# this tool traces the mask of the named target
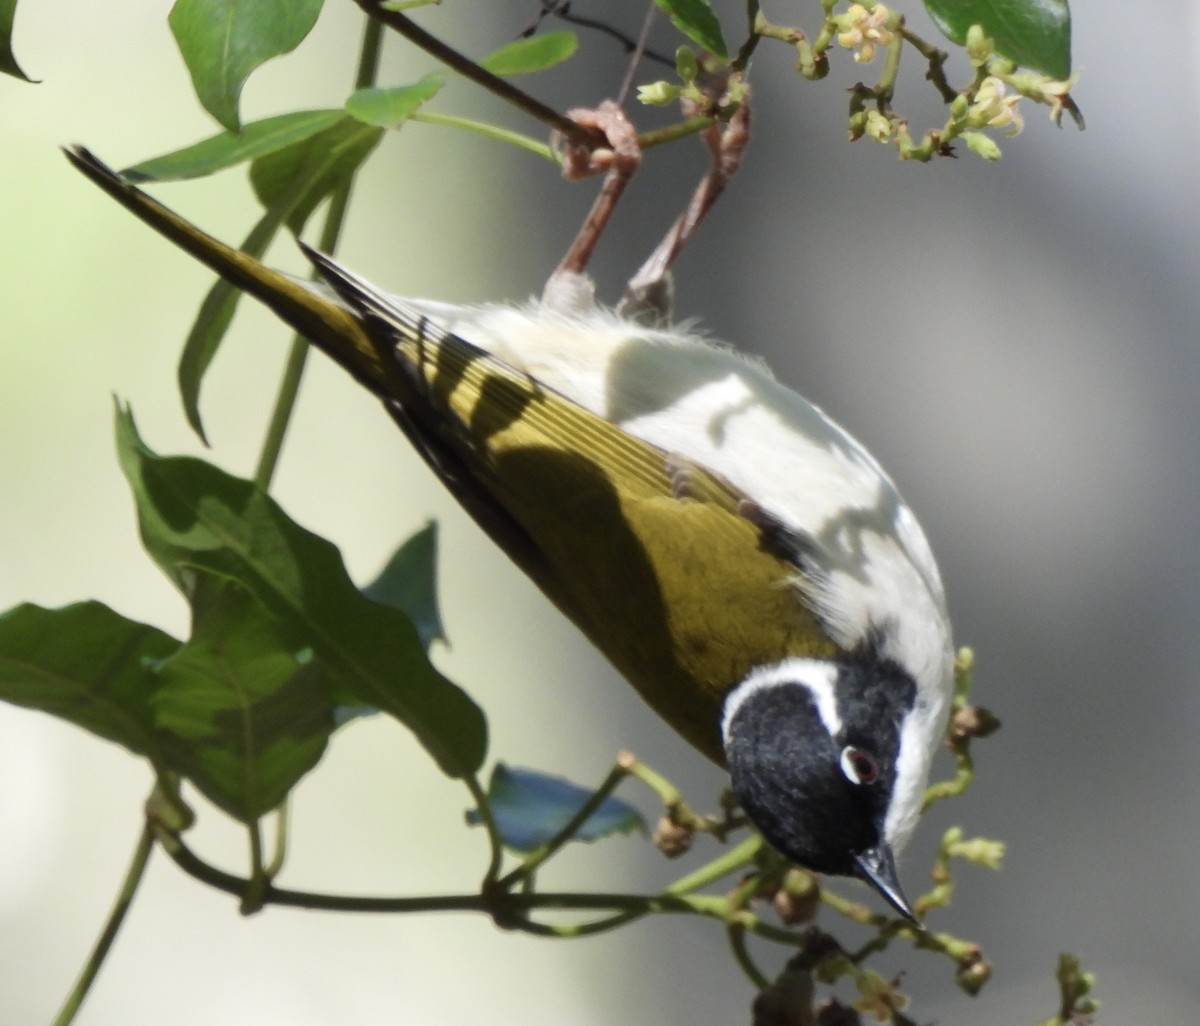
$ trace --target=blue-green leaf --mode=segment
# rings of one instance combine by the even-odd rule
[[[1068,0],[925,0],[925,6],[940,31],[954,42],[964,45],[971,25],[979,24],[994,43],[996,52],[1014,63],[1062,80],[1071,74],[1071,22]]]
[[[238,109],[241,91],[249,75],[267,60],[295,49],[311,30],[323,5],[323,0],[177,0],[168,17],[170,28],[190,73],[200,103],[226,128],[236,131],[240,123]]]
[[[426,526],[406,540],[396,551],[376,579],[362,590],[373,601],[393,606],[406,614],[416,628],[427,651],[434,640],[446,641],[438,600],[437,581],[438,528],[436,522],[430,520]]]
[[[493,771],[487,794],[489,807],[505,846],[516,852],[531,852],[554,838],[590,798],[592,791],[561,778],[536,771],[497,764]],[[574,835],[574,840],[589,842],[616,833],[628,833],[646,826],[636,807],[620,799],[610,797],[605,799]],[[468,824],[477,825],[482,821],[478,810],[469,810],[466,815]]]

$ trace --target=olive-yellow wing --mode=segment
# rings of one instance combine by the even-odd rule
[[[662,717],[702,752],[721,763],[720,717],[723,698],[753,667],[794,655],[831,655],[835,648],[803,602],[799,568],[767,538],[762,526],[742,513],[744,497],[714,474],[643,441],[432,322],[406,303],[380,292],[320,253],[306,251],[335,294],[272,269],[213,238],[124,180],[83,149],[67,152],[82,172],[152,227],[238,287],[259,299],[379,396],[419,452],[478,523],[592,641]]]

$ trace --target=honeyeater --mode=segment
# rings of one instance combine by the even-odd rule
[[[769,842],[794,862],[817,871],[863,878],[910,919],[893,858],[915,828],[933,755],[944,733],[952,692],[952,640],[942,584],[926,537],[889,477],[866,450],[819,409],[776,380],[763,365],[688,328],[649,326],[596,305],[585,278],[553,290],[555,298],[516,305],[456,306],[397,297],[380,290],[321,253],[305,250],[323,280],[315,285],[279,272],[217,241],[137,189],[80,147],[67,152],[76,167],[147,223],[232,283],[258,298],[375,393],[428,465],[485,531],[632,684],[656,712],[702,753],[728,769],[738,802]]]

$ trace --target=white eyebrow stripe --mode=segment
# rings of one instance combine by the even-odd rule
[[[751,695],[769,688],[788,685],[803,687],[809,691],[822,722],[831,737],[836,737],[842,728],[843,722],[837,707],[836,684],[839,672],[837,665],[829,661],[796,657],[753,670],[725,699],[722,722],[722,738],[727,744],[731,724],[742,705]]]

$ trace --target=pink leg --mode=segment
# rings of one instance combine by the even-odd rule
[[[704,131],[703,137],[712,157],[710,169],[696,189],[687,207],[636,274],[629,281],[619,309],[623,315],[648,323],[665,323],[670,321],[672,290],[669,271],[683,247],[692,237],[740,166],[742,155],[749,141],[750,105],[747,95],[726,124],[714,123]]]
[[[563,175],[573,180],[601,173],[605,175],[603,185],[577,235],[548,282],[544,294],[546,302],[571,306],[590,301],[591,287],[585,276],[586,268],[597,243],[629,181],[641,163],[641,153],[636,130],[617,103],[606,101],[594,110],[573,110],[567,115],[578,123],[603,135],[609,146],[592,149],[567,145],[562,156]],[[581,287],[586,290],[586,297],[578,294]]]

